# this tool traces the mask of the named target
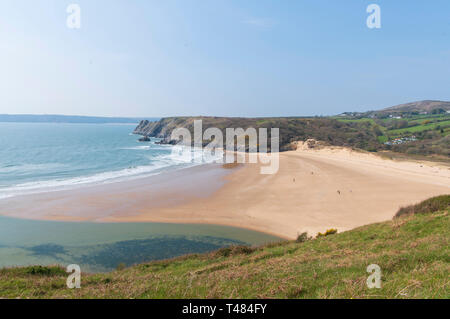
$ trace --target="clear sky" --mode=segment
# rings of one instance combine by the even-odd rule
[[[450,0],[384,0],[178,0],[0,0],[0,113],[66,114],[112,116],[164,116],[187,115],[248,116],[281,116],[324,115],[381,108],[411,101],[427,99],[450,100]],[[75,2],[81,7],[81,29],[70,29],[66,26],[67,6]],[[381,7],[381,29],[368,29],[366,8],[373,2]]]

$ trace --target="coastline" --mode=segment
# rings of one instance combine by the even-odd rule
[[[193,224],[211,224],[238,227],[265,233],[292,240],[300,233],[306,231],[311,235],[329,228],[336,228],[341,232],[372,223],[381,222],[392,218],[400,206],[412,204],[433,196],[450,193],[450,168],[437,164],[414,161],[395,161],[368,154],[341,148],[308,149],[300,145],[297,151],[280,153],[280,171],[274,175],[259,175],[259,164],[246,164],[233,168],[224,168],[219,164],[207,164],[165,173],[140,179],[86,187],[75,190],[20,196],[0,201],[0,215],[29,219],[70,221],[113,222],[147,222]]]
[[[154,208],[175,206],[197,198],[210,196],[213,192],[219,189],[225,182],[223,177],[231,171],[223,169],[220,164],[211,164],[211,163],[172,170],[149,176],[138,178],[102,184],[90,184],[71,189],[20,195],[0,200],[0,215],[18,218],[41,220],[107,222],[105,218],[120,211],[131,211],[135,209],[139,210],[143,207]],[[194,190],[190,183],[195,183],[198,187]]]

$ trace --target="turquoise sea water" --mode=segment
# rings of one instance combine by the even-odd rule
[[[194,165],[188,159],[172,158],[170,146],[157,145],[153,141],[149,143],[138,143],[138,136],[131,135],[135,125],[23,123],[0,123],[0,200],[23,194],[37,193],[85,186],[94,183],[109,183],[126,179],[137,178]],[[199,253],[214,250],[228,245],[243,244],[255,245],[279,240],[279,238],[256,232],[238,228],[208,225],[163,224],[159,223],[130,223],[110,224],[33,221],[10,218],[0,216],[0,267],[6,267],[38,264],[42,265],[59,264],[64,266],[75,263],[80,265],[84,271],[94,272],[114,270],[121,263],[127,265],[191,253]]]
[[[136,125],[92,124],[20,123],[0,123],[0,199],[17,195],[62,189],[93,183],[102,183],[116,181],[120,179],[141,177],[177,167],[182,167],[192,165],[189,161],[175,160],[171,158],[171,146],[157,145],[153,142],[147,143],[138,142],[138,136],[130,134]]]

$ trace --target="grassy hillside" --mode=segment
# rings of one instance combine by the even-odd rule
[[[281,151],[291,150],[293,147],[292,142],[314,139],[322,141],[332,145],[354,147],[363,149],[374,148],[378,143],[377,136],[370,128],[370,123],[355,123],[351,122],[345,123],[332,118],[238,118],[216,117],[176,117],[172,118],[164,118],[157,122],[142,121],[134,131],[134,133],[154,137],[163,138],[166,143],[175,142],[170,140],[170,135],[174,129],[182,127],[188,129],[193,136],[193,128],[194,120],[202,120],[203,130],[213,127],[220,129],[225,137],[225,132],[226,128],[254,128],[257,130],[260,128],[267,128],[269,139],[270,137],[270,128],[279,128],[280,138],[279,144]],[[205,145],[211,141],[203,140]],[[270,138],[268,144],[268,148],[270,149]]]
[[[446,157],[450,156],[450,113],[437,114],[417,115],[407,113],[401,115],[401,118],[381,118],[351,117],[338,117],[337,119],[344,123],[353,123],[366,124],[367,129],[375,134],[379,143],[370,143],[366,149],[379,151],[382,150],[391,150],[395,152],[413,155],[440,155]]]
[[[393,151],[400,154],[417,155],[438,155],[438,158],[448,158],[450,155],[450,112],[450,102],[442,101],[434,101],[428,100],[409,103],[396,106],[377,111],[371,111],[362,113],[356,112],[346,112],[334,118],[344,123],[368,123],[367,128],[373,131],[376,135],[379,143],[374,145],[373,143],[369,144],[365,149],[377,151],[383,150]]]
[[[242,247],[226,248],[204,255],[192,255],[180,258],[143,264],[106,274],[83,275],[81,289],[69,290],[65,284],[67,274],[60,267],[29,267],[0,270],[0,296],[12,298],[71,298],[75,297],[88,298],[450,298],[450,268],[449,233],[450,225],[448,201],[450,196],[446,195],[425,205],[418,205],[416,209],[408,208],[410,213],[390,221],[366,226],[350,231],[309,240],[303,236],[299,236],[299,242],[284,242],[258,248]],[[371,264],[378,264],[382,271],[382,289],[368,289],[366,285],[366,267]],[[438,211],[424,213],[424,207]]]
[[[450,109],[450,102],[446,101],[425,100],[423,101],[418,101],[399,105],[387,108],[376,112],[381,113],[389,113],[396,112],[403,113],[407,112],[411,113],[416,112],[426,112],[431,113],[435,110],[439,110],[442,109],[446,111]]]

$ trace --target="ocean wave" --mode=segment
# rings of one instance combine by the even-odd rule
[[[151,147],[147,145],[148,146],[141,146],[129,147],[121,148],[121,150],[149,150]]]
[[[14,196],[15,195],[1,194],[0,195],[0,200],[3,199],[9,198]]]
[[[110,183],[125,180],[134,177],[144,177],[149,176],[149,173],[156,173],[172,165],[168,162],[166,163],[152,163],[152,165],[132,167],[120,170],[99,173],[88,176],[83,176],[66,179],[42,180],[44,181],[29,182],[20,184],[0,190],[0,199],[21,195],[40,193],[70,189],[85,185]]]
[[[158,174],[167,170],[185,168],[213,162],[219,159],[221,156],[202,158],[203,154],[201,150],[197,149],[189,150],[191,149],[182,147],[176,149],[177,151],[171,152],[164,154],[148,155],[149,164],[126,168],[118,170],[102,172],[90,175],[66,178],[28,182],[2,188],[0,188],[0,199],[10,198],[16,196],[33,194],[72,189],[88,185],[105,184],[127,180],[136,179]],[[48,170],[51,167],[56,168],[64,167],[64,165],[54,164],[39,165],[18,165],[15,169],[42,169]],[[150,146],[138,146],[141,148]]]
[[[0,199],[8,198],[21,195],[25,195],[72,189],[87,185],[104,184],[146,177],[164,172],[171,168],[175,169],[196,166],[207,162],[194,161],[188,155],[182,156],[173,156],[173,154],[165,154],[151,157],[152,163],[150,164],[113,171],[103,172],[88,176],[83,176],[66,179],[57,179],[23,183],[10,187],[0,189]],[[199,153],[194,152],[193,156],[198,159]]]
[[[203,151],[202,149],[191,148],[183,146],[177,146],[172,148],[172,152],[168,154],[157,155],[150,158],[155,159],[161,161],[170,161],[174,163],[180,164],[185,163],[199,164],[203,164],[212,163],[217,161],[223,159],[223,154],[220,152],[214,155],[209,155],[207,150]]]

